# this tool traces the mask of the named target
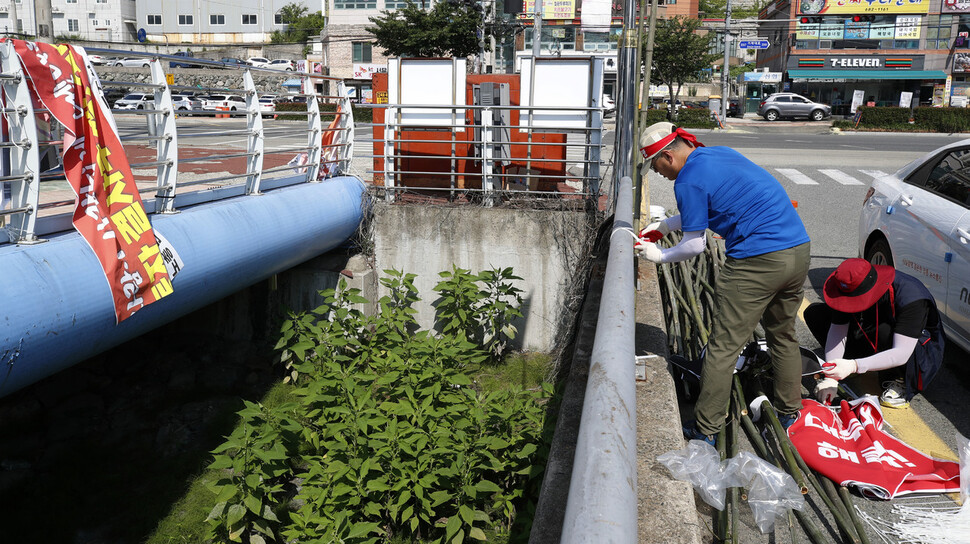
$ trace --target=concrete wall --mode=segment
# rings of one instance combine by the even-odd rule
[[[416,284],[423,299],[418,306],[418,320],[423,329],[433,327],[434,311],[431,304],[436,297],[432,289],[440,279],[438,273],[456,265],[476,273],[495,267],[512,267],[514,274],[524,279],[516,286],[523,290],[524,305],[522,309],[525,319],[518,323],[519,335],[512,344],[515,348],[540,351],[553,351],[560,323],[565,316],[569,289],[588,253],[586,247],[590,237],[585,214],[581,212],[471,207],[438,207],[423,205],[389,205],[380,203],[375,206],[373,225],[375,269],[379,271],[392,268],[417,274]],[[378,289],[382,297],[385,293],[382,285]]]

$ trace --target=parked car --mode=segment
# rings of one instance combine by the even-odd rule
[[[892,266],[919,279],[933,295],[940,310],[948,337],[966,351],[970,351],[970,231],[970,169],[970,138],[941,147],[908,164],[894,174],[877,178],[867,192],[859,222],[859,254],[871,262]]]
[[[173,94],[172,96],[173,106],[176,111],[183,111],[202,110],[202,103],[200,98],[187,94]]]
[[[616,108],[615,102],[611,96],[607,94],[602,94],[601,104],[604,109],[604,117],[609,116],[615,114]]]
[[[270,63],[269,59],[262,57],[251,57],[246,60],[246,64],[256,67],[267,67]]]
[[[136,67],[148,67],[150,64],[150,58],[135,58],[127,57],[123,58],[116,59],[112,62],[111,66]]]
[[[292,60],[284,59],[275,59],[270,62],[269,66],[270,68],[281,69],[287,71],[295,71],[295,64]]]
[[[276,95],[261,95],[259,98],[260,111],[263,116],[269,116],[275,113],[276,109]]]
[[[98,66],[107,64],[107,59],[101,55],[89,54],[87,56],[92,65]]]
[[[115,102],[113,108],[116,109],[124,110],[147,109],[154,108],[154,94],[138,93],[130,93]]]
[[[224,67],[241,67],[250,66],[244,61],[239,59],[233,58],[225,57],[220,59],[220,62],[228,66]]]
[[[216,112],[217,111],[234,111],[246,109],[246,102],[244,98],[238,95],[224,94],[213,94],[202,99],[202,109],[206,111]]]
[[[170,61],[169,65],[172,68],[184,68],[199,67],[200,65],[195,63],[187,62],[179,60],[181,61]],[[174,56],[189,58],[194,58],[193,54],[189,51],[180,51],[173,53],[173,57]]]
[[[817,122],[831,115],[831,109],[829,105],[817,103],[795,93],[776,93],[769,96],[759,104],[758,114],[768,121],[774,121],[781,118],[790,118],[805,117]]]

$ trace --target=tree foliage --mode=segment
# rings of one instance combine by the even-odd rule
[[[382,48],[386,56],[423,57],[437,57],[450,56],[462,58],[472,55],[479,51],[479,40],[478,33],[483,20],[483,14],[479,5],[471,0],[447,0],[438,2],[428,11],[409,1],[406,7],[393,11],[383,11],[380,16],[368,18],[374,26],[365,29],[376,37],[378,46]]]
[[[701,20],[680,16],[658,22],[654,46],[651,80],[661,82],[668,86],[671,104],[675,104],[675,97],[679,95],[681,86],[687,81],[697,79],[705,68],[709,68],[718,55],[709,53],[712,34],[701,35],[696,32],[701,24]],[[641,58],[647,58],[645,52]]]
[[[309,13],[306,6],[291,2],[280,9],[281,21],[288,27],[282,31],[274,31],[271,36],[272,44],[293,43],[302,43],[307,41],[309,37],[319,35],[325,25],[325,19],[321,12]]]

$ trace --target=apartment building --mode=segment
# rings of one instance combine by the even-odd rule
[[[49,0],[53,22],[52,37],[55,41],[59,37],[78,37],[85,40],[119,42],[133,42],[137,40],[136,8],[137,0]],[[35,0],[0,0],[0,28],[5,33],[13,33],[33,36],[38,35]]]

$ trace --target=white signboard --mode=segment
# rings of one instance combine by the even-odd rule
[[[396,58],[388,60],[388,104],[417,105],[448,105],[465,106],[465,94],[466,59],[405,59]],[[453,130],[464,131],[465,108],[451,108],[401,107],[400,112],[401,124],[409,126],[440,126],[451,127],[458,124]]]
[[[535,110],[531,112],[531,124],[534,128],[581,129],[587,126],[588,107],[598,107],[602,94],[603,59],[599,57],[555,58],[542,58],[536,59],[529,57],[522,60],[520,105],[528,107],[564,107],[560,110]],[[520,125],[526,127],[530,125],[530,110],[521,110],[520,115]]]
[[[895,39],[900,40],[916,40],[920,38],[920,26],[921,16],[908,16],[898,15],[896,19]]]
[[[907,91],[905,92],[901,92],[900,95],[899,107],[910,108],[912,101],[913,93]]]
[[[864,98],[864,90],[854,90],[850,109],[850,113],[855,114],[859,106],[862,105]]]
[[[359,63],[355,63],[352,65],[353,69],[352,79],[371,79],[374,73],[387,73],[387,65],[381,64]]]

